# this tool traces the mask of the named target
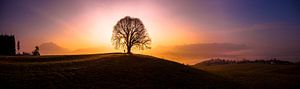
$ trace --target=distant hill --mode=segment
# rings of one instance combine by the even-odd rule
[[[83,54],[98,53],[102,53],[109,52],[112,50],[104,46],[100,46],[102,47],[97,47],[87,48],[77,49],[70,52],[70,53],[77,54]]]
[[[261,59],[257,60],[245,60],[247,59],[239,60],[234,60],[222,59],[218,58],[214,58],[212,59],[203,61],[199,63],[195,64],[195,66],[200,65],[200,66],[203,65],[218,65],[233,64],[276,64],[281,65],[286,64],[284,65],[292,64],[296,64],[288,61],[280,60],[279,60],[275,58],[269,59],[264,59],[266,60]]]
[[[67,49],[57,45],[58,44],[56,44],[52,42],[48,42],[46,43],[42,43],[40,46],[39,45],[40,49],[41,54],[60,54],[69,52],[71,51]]]
[[[41,43],[43,44],[39,45],[40,49],[40,53],[43,55],[64,55],[68,54],[66,55],[74,54],[72,55],[77,54],[84,54],[99,53],[111,52],[111,49],[104,46],[96,47],[87,48],[83,48],[72,50],[70,50],[61,46],[60,46],[55,43],[51,42],[47,42],[45,43]]]
[[[241,88],[238,84],[216,75],[211,74],[207,72],[174,62],[150,56],[142,55],[131,55],[115,53],[111,53],[109,54],[85,55],[48,56],[39,56],[41,57],[33,56],[9,57],[0,57],[0,87],[4,88],[23,88],[48,89],[59,88],[82,89],[89,89],[93,88],[97,89],[102,88],[108,89],[112,88],[125,89],[131,88],[138,89],[207,89],[232,89]]]

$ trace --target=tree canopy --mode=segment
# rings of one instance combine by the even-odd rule
[[[144,25],[140,19],[139,18],[135,18],[128,16],[126,16],[118,21],[116,25],[114,27],[112,37],[112,42],[116,49],[122,48],[127,49],[127,53],[131,53],[131,49],[134,47],[138,48],[142,50],[146,48],[146,49],[150,49],[151,42],[151,38],[150,38],[148,33]]]

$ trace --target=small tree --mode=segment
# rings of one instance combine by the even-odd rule
[[[20,41],[18,39],[17,44],[18,55],[20,55]]]
[[[125,48],[127,49],[127,53],[131,53],[131,49],[134,47],[136,47],[142,50],[146,48],[146,49],[150,49],[152,47],[148,46],[151,44],[151,39],[148,34],[146,29],[145,28],[145,27],[141,20],[137,18],[134,18],[127,16],[117,22],[117,23],[114,27],[112,37],[112,42],[116,49],[120,48]]]
[[[40,56],[39,49],[39,48],[40,47],[36,46],[34,51],[31,53],[35,56]]]

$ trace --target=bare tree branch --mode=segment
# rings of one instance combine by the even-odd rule
[[[137,18],[134,18],[127,16],[117,22],[117,23],[114,27],[112,38],[112,42],[116,49],[122,48],[126,48],[127,49],[127,53],[131,53],[131,48],[135,47],[140,49],[143,50],[146,48],[146,49],[150,49],[152,47],[148,46],[151,45],[151,39],[148,34],[146,29],[145,28],[145,27],[141,20]]]

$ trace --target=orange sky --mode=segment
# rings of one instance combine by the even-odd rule
[[[289,0],[281,1],[273,1],[273,0],[262,2],[259,0],[242,1],[230,0],[223,1],[207,0],[71,0],[45,1],[41,0],[33,1],[15,1],[3,1],[0,3],[1,10],[0,33],[15,34],[17,40],[21,41],[21,52],[31,52],[35,46],[39,46],[46,43],[54,43],[62,48],[66,48],[79,54],[89,53],[110,52],[122,52],[122,50],[114,50],[111,42],[111,38],[113,27],[119,19],[128,16],[139,18],[142,20],[152,39],[152,49],[144,51],[133,50],[134,53],[152,54],[156,56],[171,58],[180,62],[189,63],[193,63],[209,57],[224,56],[258,55],[269,56],[300,56],[299,49],[300,42],[298,38],[300,33],[299,28],[299,12],[297,8],[300,6]]]
[[[83,48],[96,47],[100,45],[112,47],[110,40],[113,28],[117,21],[125,16],[129,16],[136,17],[141,19],[145,25],[152,39],[152,46],[163,45],[174,45],[195,43],[201,41],[201,38],[197,37],[197,39],[194,37],[202,33],[197,33],[190,32],[185,29],[190,29],[191,27],[189,24],[185,23],[179,19],[174,18],[166,11],[161,7],[151,3],[144,3],[140,5],[132,7],[127,6],[132,6],[137,4],[129,3],[117,3],[111,6],[104,8],[100,6],[93,6],[89,5],[90,3],[82,3],[88,5],[81,5],[83,6],[87,6],[82,9],[81,13],[69,19],[65,20],[61,20],[50,14],[46,13],[50,19],[57,19],[61,23],[61,27],[62,31],[49,39],[49,41],[52,41],[60,45],[69,49],[78,49]]]

